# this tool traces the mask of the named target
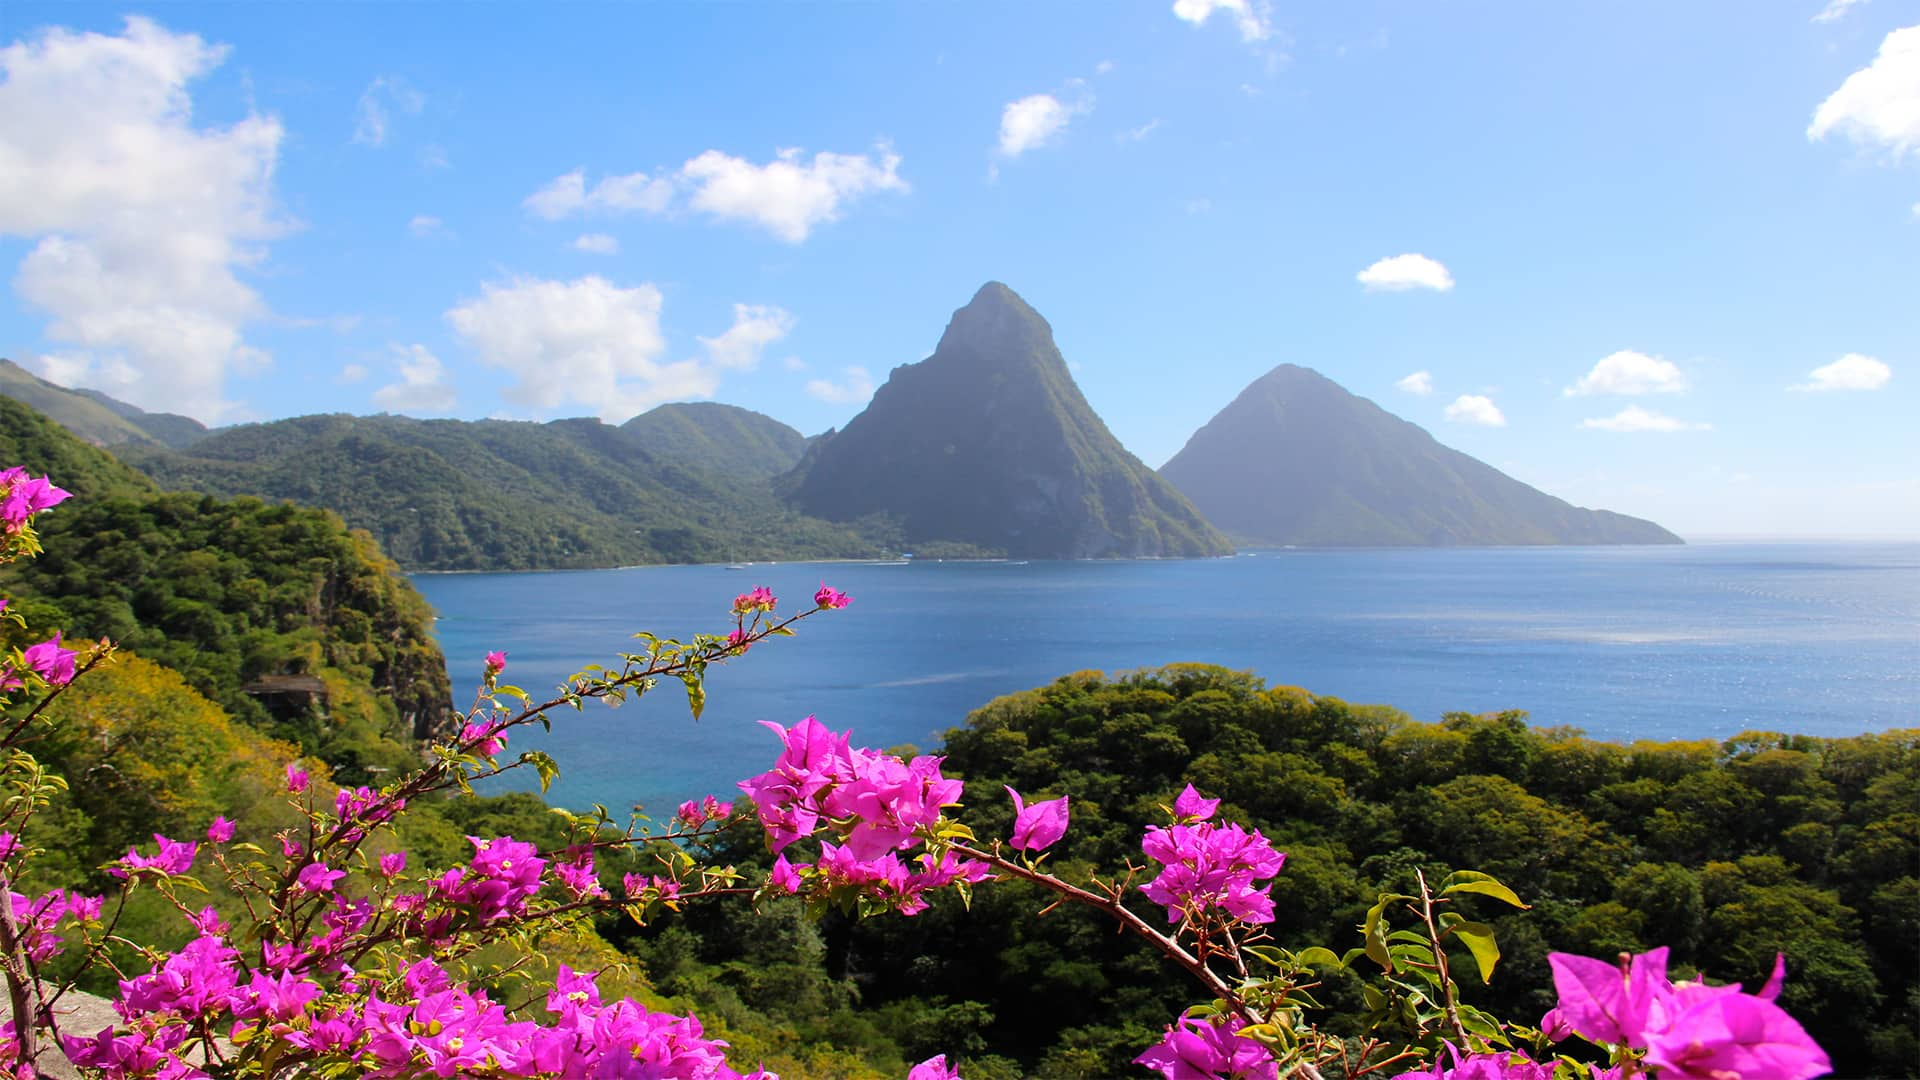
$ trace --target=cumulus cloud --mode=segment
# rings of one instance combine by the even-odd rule
[[[372,395],[373,402],[384,409],[415,412],[444,412],[452,408],[457,398],[455,387],[448,381],[448,373],[439,359],[424,346],[416,344],[407,347],[391,346],[400,380],[378,388]]]
[[[284,230],[273,211],[272,178],[283,128],[274,118],[250,115],[225,128],[194,126],[188,86],[223,62],[227,49],[131,16],[118,36],[53,29],[0,49],[0,232],[33,243],[13,281],[24,304],[49,316],[44,336],[79,350],[63,354],[64,372],[74,384],[94,386],[146,408],[180,412],[214,423],[234,407],[223,395],[226,375],[265,367],[270,357],[244,341],[242,327],[266,313],[261,298],[237,274],[265,259],[264,243]]]
[[[1831,0],[1810,20],[1815,23],[1829,23],[1837,21],[1844,17],[1851,8],[1864,4],[1867,0]]]
[[[717,337],[698,337],[711,362],[719,368],[733,370],[751,370],[756,367],[765,348],[785,337],[793,325],[792,315],[778,307],[740,304],[734,304],[733,309],[734,322],[729,329]]]
[[[1892,31],[1885,37],[1872,64],[1851,74],[1817,109],[1807,131],[1809,139],[1824,139],[1828,134],[1838,132],[1860,146],[1882,146],[1894,160],[1920,149],[1920,25]]]
[[[619,241],[611,235],[599,233],[580,234],[570,245],[574,250],[590,254],[615,255],[620,251]]]
[[[1809,374],[1810,382],[1790,387],[1801,391],[1876,390],[1885,385],[1891,378],[1891,369],[1887,364],[1873,357],[1850,352],[1832,363],[1815,369]]]
[[[810,380],[805,387],[806,393],[820,400],[832,403],[860,403],[871,397],[874,391],[874,385],[868,371],[862,366],[850,366],[843,369],[843,379],[837,382],[824,379]]]
[[[365,365],[357,363],[349,363],[344,366],[336,377],[335,381],[344,384],[356,384],[365,380],[370,373]]]
[[[444,233],[444,222],[438,217],[423,214],[412,217],[408,224],[409,231],[415,238],[425,238]]]
[[[1602,358],[1591,371],[1563,390],[1563,396],[1579,396],[1597,394],[1640,395],[1652,393],[1680,393],[1688,389],[1688,382],[1679,368],[1670,361],[1631,350],[1621,350]]]
[[[1432,378],[1430,372],[1423,370],[1408,375],[1399,380],[1395,384],[1400,390],[1413,394],[1423,396],[1430,394],[1433,390]]]
[[[1090,110],[1090,102],[1086,99],[1070,104],[1048,93],[1038,93],[1008,103],[1003,109],[996,152],[1009,159],[1045,145],[1066,128],[1075,115]]]
[[[358,99],[356,127],[352,139],[354,143],[378,148],[386,144],[393,115],[396,111],[404,115],[418,115],[424,108],[426,98],[401,77],[384,75],[374,78]]]
[[[1409,253],[1381,259],[1359,272],[1355,277],[1370,291],[1402,291],[1421,288],[1444,292],[1454,288],[1454,279],[1446,267],[1437,261],[1417,253]]]
[[[710,149],[669,174],[634,173],[604,177],[589,188],[583,168],[559,176],[522,201],[528,212],[549,221],[576,215],[642,212],[664,215],[680,204],[718,219],[740,221],[761,227],[790,243],[801,243],[817,225],[839,220],[844,205],[874,192],[911,190],[898,171],[901,158],[882,143],[872,155],[818,152],[809,159],[797,148],[780,149],[773,160],[762,165]]]
[[[1172,9],[1174,16],[1197,26],[1204,24],[1217,12],[1224,13],[1233,21],[1243,41],[1250,43],[1264,41],[1271,35],[1270,8],[1261,0],[1175,0]]]
[[[586,183],[584,169],[576,169],[556,178],[524,200],[523,205],[530,213],[547,220],[559,220],[568,216],[588,214],[614,214],[640,211],[659,213],[667,209],[675,192],[671,179],[650,176],[642,172],[603,177],[589,189]]]
[[[584,406],[610,422],[619,422],[662,402],[712,397],[724,372],[753,366],[762,348],[785,333],[791,318],[778,308],[735,305],[733,327],[714,338],[700,338],[705,356],[698,359],[669,360],[661,322],[663,295],[652,283],[622,288],[595,274],[570,281],[523,278],[482,285],[481,295],[446,312],[448,323],[484,364],[517,377],[502,394],[511,402],[544,413],[566,406]]]
[[[1583,429],[1600,430],[1619,433],[1652,432],[1670,433],[1691,430],[1709,430],[1712,425],[1685,421],[1632,404],[1610,417],[1584,419],[1579,426]]]
[[[690,207],[715,217],[758,225],[788,243],[801,243],[815,226],[840,219],[842,204],[873,192],[910,190],[908,184],[897,174],[901,158],[883,145],[871,156],[820,152],[807,159],[798,148],[778,150],[775,160],[762,166],[711,149],[686,163],[679,175],[691,188]]]
[[[1497,427],[1506,427],[1506,418],[1489,397],[1478,395],[1461,395],[1445,408],[1445,418],[1452,422],[1482,426]]]

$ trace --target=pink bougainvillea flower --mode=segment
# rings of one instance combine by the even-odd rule
[[[384,877],[391,878],[397,875],[404,870],[407,859],[406,852],[392,852],[381,856],[378,863],[379,871]]]
[[[1727,1076],[1764,1077],[1770,1080],[1806,1080],[1831,1072],[1830,1059],[1797,1022],[1772,1001],[1738,992],[1705,996],[1670,1017],[1663,1031],[1649,1033],[1646,1062],[1660,1070],[1659,1076],[1676,1080],[1719,1080]]]
[[[845,593],[831,587],[822,582],[820,587],[814,595],[814,599],[817,606],[824,609],[828,608],[835,609],[844,608],[850,603],[852,598]]]
[[[1192,785],[1188,784],[1174,802],[1173,812],[1179,823],[1187,823],[1208,820],[1213,816],[1221,800],[1202,798]]]
[[[484,662],[486,671],[489,676],[497,675],[503,671],[507,665],[507,652],[495,650],[487,653]]]
[[[1279,1066],[1270,1052],[1258,1042],[1237,1033],[1244,1023],[1236,1018],[1220,1022],[1183,1016],[1176,1024],[1168,1027],[1162,1040],[1133,1060],[1170,1080],[1276,1080]]]
[[[208,827],[207,834],[210,841],[217,843],[224,843],[231,840],[235,833],[235,823],[223,816],[217,816]]]
[[[285,773],[287,791],[294,794],[304,793],[308,788],[310,783],[310,775],[308,771],[301,768],[297,762],[291,762],[286,767]]]
[[[332,892],[337,881],[346,876],[345,872],[331,869],[324,863],[312,863],[302,868],[296,878],[295,884],[297,888],[310,893]]]
[[[733,603],[732,612],[740,618],[758,611],[772,612],[778,603],[768,586],[761,585],[736,597]]]
[[[1437,1056],[1430,1069],[1410,1071],[1399,1074],[1392,1080],[1551,1080],[1555,1065],[1534,1062],[1521,1052],[1491,1052],[1462,1056],[1456,1047],[1449,1043],[1446,1048],[1451,1058],[1451,1066],[1446,1065],[1444,1058]]]
[[[962,1080],[958,1071],[947,1064],[946,1055],[941,1054],[915,1065],[908,1074],[907,1080]]]
[[[57,632],[52,639],[27,647],[21,655],[27,666],[38,674],[51,686],[63,686],[71,682],[75,676],[77,651],[64,648],[61,644],[62,634]]]
[[[1010,787],[1005,787],[1015,806],[1016,815],[1010,843],[1012,847],[1021,850],[1043,850],[1059,840],[1067,830],[1069,814],[1068,806],[1069,798],[1065,796],[1056,799],[1025,805],[1019,793]]]

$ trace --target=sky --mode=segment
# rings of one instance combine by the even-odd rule
[[[221,425],[323,411],[534,420],[593,414],[615,423],[667,401],[714,400],[756,409],[811,435],[851,419],[893,368],[928,356],[948,319],[987,280],[1005,281],[1047,318],[1085,396],[1127,448],[1156,468],[1249,383],[1284,361],[1309,366],[1507,473],[1570,501],[1652,518],[1688,537],[1920,538],[1920,3],[1882,0],[1590,4],[1155,2],[1138,3],[166,4],[138,7],[3,0],[0,25],[0,352],[51,380]]]

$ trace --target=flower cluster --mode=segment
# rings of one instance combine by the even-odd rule
[[[830,888],[847,887],[882,900],[905,915],[925,909],[924,893],[959,881],[976,882],[991,876],[984,864],[954,858],[950,851],[936,859],[929,852],[911,865],[897,854],[923,843],[922,833],[940,823],[945,806],[957,805],[964,785],[941,774],[939,757],[920,756],[907,763],[893,755],[850,745],[850,733],[836,735],[810,715],[789,729],[763,721],[783,742],[783,751],[772,769],[739,784],[754,804],[776,854],[827,826],[842,844],[823,843],[818,864],[791,864],[783,856],[776,864],[773,883],[784,891],[798,893],[808,876]]]
[[[1220,801],[1204,799],[1188,784],[1173,806],[1175,822],[1171,827],[1150,827],[1142,843],[1143,852],[1163,866],[1156,878],[1141,888],[1144,895],[1165,908],[1170,922],[1209,917],[1221,911],[1245,923],[1268,923],[1274,919],[1269,885],[1258,885],[1258,880],[1275,877],[1284,866],[1285,854],[1276,851],[1259,831],[1248,832],[1237,824],[1218,825],[1210,821]]]
[[[1272,1055],[1259,1042],[1238,1033],[1246,1024],[1238,1018],[1206,1018],[1183,1017],[1168,1027],[1162,1040],[1133,1060],[1170,1080],[1273,1080],[1278,1076],[1278,1065]]]
[[[476,851],[467,867],[453,867],[434,882],[435,894],[447,903],[471,909],[479,922],[492,922],[525,913],[527,901],[542,888],[542,875],[548,862],[538,856],[536,845],[506,837],[491,839],[468,836]]]
[[[1699,981],[1675,984],[1666,977],[1668,949],[1664,947],[1626,959],[1619,965],[1563,953],[1548,954],[1559,1002],[1543,1019],[1540,1027],[1554,1040],[1575,1032],[1590,1041],[1644,1051],[1644,1063],[1659,1070],[1661,1076],[1714,1080],[1729,1076],[1803,1080],[1831,1071],[1829,1057],[1775,1001],[1785,977],[1784,957],[1777,957],[1773,975],[1758,994],[1744,994],[1738,984],[1711,986]]]
[[[706,823],[725,821],[733,812],[733,803],[729,801],[721,801],[711,794],[698,801],[689,800],[680,804],[675,815],[676,820],[690,828],[698,828]]]
[[[32,645],[21,651],[21,659],[24,670],[32,672],[50,686],[57,687],[67,685],[75,677],[78,652],[62,646],[62,635],[57,632],[51,639]],[[8,664],[0,664],[0,690],[21,689],[24,685],[20,672]],[[0,609],[4,608],[4,601],[0,601]]]
[[[52,485],[46,477],[30,478],[25,468],[16,466],[0,472],[0,513],[0,528],[8,534],[18,534],[25,528],[32,515],[59,504],[70,497],[70,493]]]

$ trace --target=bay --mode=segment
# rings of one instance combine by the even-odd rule
[[[756,719],[790,725],[810,713],[837,731],[852,728],[856,745],[930,747],[985,701],[1081,670],[1121,671],[1183,661],[1215,663],[1353,702],[1388,704],[1429,722],[1450,711],[1527,710],[1536,725],[1570,725],[1602,739],[1724,738],[1751,729],[1834,736],[1920,725],[1920,544],[1704,544],[1676,547],[1284,550],[1197,561],[981,562],[648,567],[597,571],[415,576],[414,582],[441,615],[436,628],[459,696],[477,685],[485,652],[506,650],[509,681],[540,695],[588,663],[610,663],[640,629],[674,637],[730,630],[730,599],[752,585],[769,584],[787,609],[806,605],[822,580],[853,595],[852,606],[806,620],[796,637],[763,642],[747,656],[710,669],[705,716],[694,722],[677,684],[664,685],[635,704],[555,714],[554,731],[517,736],[514,749],[545,748],[563,768],[549,797],[559,805],[662,808],[704,793],[733,794],[735,781],[769,767],[779,746]],[[533,787],[530,774],[495,781],[505,787]]]

